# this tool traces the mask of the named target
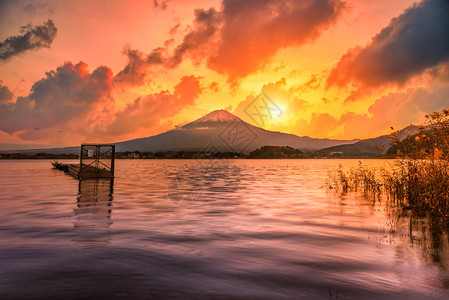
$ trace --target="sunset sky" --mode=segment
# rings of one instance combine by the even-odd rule
[[[194,120],[213,110],[226,109],[246,121],[252,122],[243,110],[260,92],[265,92],[282,110],[282,115],[271,120],[266,129],[319,138],[351,139],[373,137],[391,132],[391,126],[397,129],[423,121],[426,114],[449,107],[449,0],[378,0],[234,0],[212,1],[203,0],[183,1],[179,0],[117,1],[72,1],[0,1],[0,149],[12,144],[43,145],[76,145],[82,142],[114,142],[158,134]]]

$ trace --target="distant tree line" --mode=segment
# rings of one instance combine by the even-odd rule
[[[78,159],[80,155],[76,154],[59,154],[39,153],[30,154],[24,153],[0,153],[0,159]]]
[[[264,146],[251,152],[247,156],[247,158],[252,159],[298,159],[309,158],[310,156],[304,153],[300,150],[287,146]]]
[[[216,152],[212,153],[199,151],[171,151],[147,152],[135,151],[115,152],[115,158],[120,159],[246,159],[295,159],[310,158],[310,155],[305,153],[298,149],[287,146],[264,146],[249,153],[227,152]],[[15,153],[9,153],[5,154],[0,154],[0,159],[79,159],[79,154],[60,154],[38,153],[33,154]]]

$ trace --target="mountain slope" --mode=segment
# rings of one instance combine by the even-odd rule
[[[353,144],[341,145],[334,146],[325,148],[320,150],[319,153],[321,155],[326,155],[348,157],[375,157],[386,153],[391,146],[391,140],[390,135],[384,135],[376,138],[367,139],[359,141]],[[408,126],[398,132],[398,138],[401,140],[408,136],[417,132],[417,126]]]

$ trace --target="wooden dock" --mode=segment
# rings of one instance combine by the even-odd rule
[[[52,163],[53,167],[59,170],[61,170],[80,180],[95,178],[114,178],[115,145],[107,144],[81,144],[80,160],[80,164],[67,164],[56,162],[56,161]],[[105,147],[108,151],[102,151]],[[86,164],[83,160],[90,162]]]
[[[97,168],[93,166],[83,165],[80,172],[80,164],[70,164],[56,163],[58,164],[53,164],[56,169],[61,170],[76,178],[81,180],[85,179],[96,178],[114,178],[114,174],[109,170]]]

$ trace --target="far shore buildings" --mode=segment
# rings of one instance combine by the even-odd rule
[[[132,153],[128,153],[127,158],[130,159],[135,159],[140,157],[140,154],[139,153],[131,152]]]

